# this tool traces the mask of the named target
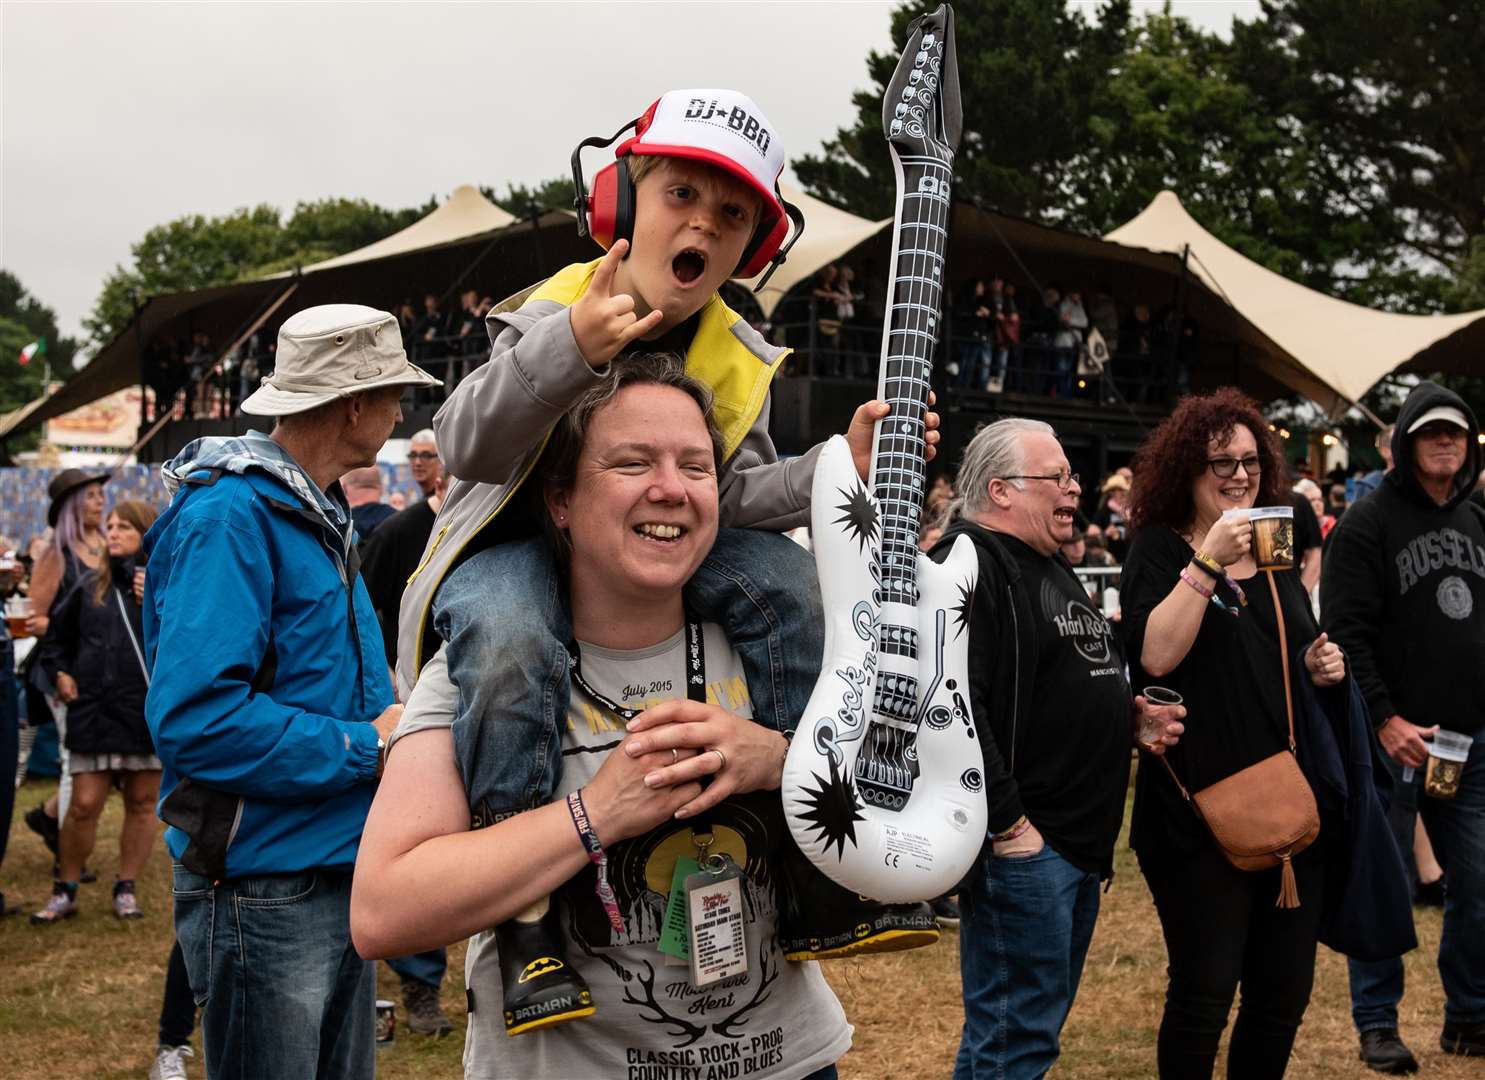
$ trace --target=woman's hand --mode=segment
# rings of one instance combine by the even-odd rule
[[[1220,519],[1212,525],[1199,545],[1198,550],[1213,558],[1224,567],[1231,566],[1249,554],[1251,546],[1251,527],[1246,513]]]
[[[629,751],[630,739],[626,738],[619,748],[608,754],[594,777],[582,790],[582,797],[596,834],[605,846],[640,835],[673,818],[678,810],[701,794],[701,785],[693,778],[678,778],[666,784],[653,784],[646,782],[653,773],[677,759],[668,749],[655,753]]]
[[[623,750],[627,756],[669,759],[645,774],[644,784],[661,789],[710,777],[706,790],[677,809],[676,818],[687,818],[715,806],[729,796],[760,790],[775,790],[780,786],[787,742],[782,735],[714,705],[676,699],[652,707],[630,722]]]
[[[40,638],[45,636],[49,625],[49,616],[42,614],[33,614],[27,618],[26,631],[29,636]]]
[[[1307,649],[1304,655],[1304,663],[1311,676],[1312,683],[1317,687],[1329,687],[1342,681],[1345,676],[1345,656],[1337,645],[1329,641],[1326,634],[1322,633]]]
[[[79,695],[77,684],[69,673],[63,672],[58,672],[55,682],[58,699],[65,704],[69,704],[76,700]]]
[[[133,584],[133,593],[137,603],[143,604],[146,571],[142,568],[137,568],[134,573]]]

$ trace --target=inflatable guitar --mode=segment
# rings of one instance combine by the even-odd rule
[[[962,126],[951,9],[947,5],[913,22],[908,45],[888,87],[883,113],[898,184],[890,298],[884,329],[878,395],[892,410],[875,428],[870,484],[863,486],[844,438],[832,437],[819,458],[813,484],[812,532],[826,621],[823,670],[786,759],[782,789],[786,818],[798,846],[829,878],[865,896],[893,903],[926,899],[951,891],[978,855],[987,829],[981,754],[968,702],[967,665],[969,604],[977,578],[978,560],[969,538],[959,537],[943,565],[929,559],[916,547],[925,486],[925,416],[941,300],[953,158]]]

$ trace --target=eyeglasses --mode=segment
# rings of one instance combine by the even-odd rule
[[[1216,477],[1224,479],[1233,477],[1240,463],[1248,475],[1258,475],[1261,471],[1261,462],[1259,456],[1251,455],[1241,459],[1225,456],[1207,459],[1207,464]]]
[[[438,460],[438,455],[436,452],[418,451],[408,452],[407,458],[411,461],[434,461]]]
[[[1075,485],[1080,487],[1080,477],[1078,473],[1064,470],[1056,474],[1044,475],[1011,475],[1000,478],[1004,480],[1043,480],[1056,482],[1063,493],[1069,492]]]

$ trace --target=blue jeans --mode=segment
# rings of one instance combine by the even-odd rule
[[[544,538],[494,546],[476,554],[451,573],[434,600],[435,631],[447,643],[448,674],[460,693],[453,730],[456,757],[475,819],[483,825],[551,801],[561,775],[561,725],[570,697],[567,645],[572,633],[566,583]],[[741,660],[757,722],[779,732],[793,730],[813,691],[823,652],[823,619],[812,556],[783,535],[754,529],[722,529],[710,554],[686,586],[686,601],[699,618],[721,624]]]
[[[953,1075],[955,1080],[1013,1080],[1043,1076],[1058,1059],[1061,1030],[1076,995],[1100,903],[1098,876],[1071,865],[1047,845],[1030,857],[999,858],[986,851],[972,875],[970,887],[961,892],[960,958],[965,1018]]]
[[[421,982],[438,989],[441,985],[447,966],[447,954],[445,948],[437,948],[425,952],[388,959],[387,964],[400,977]]]
[[[200,1006],[206,1070],[211,1080],[306,1080],[367,1080],[374,1075],[375,966],[356,955],[349,933],[350,872],[317,871],[232,879],[217,885],[175,863],[173,890],[177,933],[195,1001]]]
[[[1050,386],[1056,397],[1070,397],[1072,393],[1073,373],[1076,366],[1077,349],[1069,347],[1053,348],[1053,373]]]
[[[1402,782],[1400,766],[1388,759],[1395,784],[1389,823],[1410,866],[1415,815],[1421,813],[1438,861],[1445,871],[1446,891],[1438,964],[1446,999],[1445,1019],[1454,1026],[1485,1022],[1485,734],[1476,734],[1455,800],[1441,800],[1422,793],[1425,768],[1418,768],[1410,782]],[[1398,1006],[1404,991],[1404,970],[1401,958],[1374,962],[1348,961],[1353,1018],[1359,1032],[1398,1026]]]
[[[956,379],[956,386],[963,388],[984,389],[992,368],[994,354],[992,344],[988,341],[974,340],[963,346],[960,356],[960,370]]]

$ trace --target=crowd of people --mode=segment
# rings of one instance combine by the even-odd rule
[[[51,897],[31,918],[43,930],[74,917],[102,801],[115,781],[127,798],[113,913],[141,917],[133,886],[163,818],[175,917],[153,1078],[182,1078],[197,1006],[208,1078],[375,1075],[375,959],[393,964],[418,1031],[448,1032],[438,997],[448,945],[467,939],[466,1077],[686,1075],[718,1061],[778,1080],[833,1080],[853,1032],[820,964],[939,940],[930,902],[880,903],[826,879],[792,841],[780,792],[791,737],[820,676],[824,624],[813,558],[783,533],[810,525],[816,449],[781,461],[767,433],[768,388],[784,352],[725,307],[717,291],[743,264],[773,256],[783,239],[779,139],[761,148],[742,125],[687,126],[689,98],[670,93],[618,152],[635,218],[597,262],[565,267],[516,310],[496,315],[489,359],[471,364],[409,454],[421,498],[395,513],[381,504],[374,465],[408,394],[440,387],[413,359],[450,327],[350,303],[305,308],[277,330],[273,372],[238,403],[273,431],[195,440],[163,467],[164,511],[121,500],[106,517],[105,475],[65,472],[52,480],[53,538],[32,569],[25,631],[40,641],[28,676],[67,749],[59,795],[26,819],[57,845]],[[1155,1053],[1162,1078],[1210,1077],[1235,999],[1227,1076],[1282,1078],[1311,995],[1317,942],[1347,954],[1361,1060],[1383,1073],[1418,1067],[1397,1028],[1404,953],[1415,946],[1407,856],[1421,817],[1443,875],[1441,1051],[1485,1056],[1485,528],[1478,421],[1460,396],[1425,381],[1402,404],[1389,444],[1393,462],[1317,544],[1318,610],[1299,509],[1277,437],[1254,404],[1234,389],[1184,398],[1089,502],[1054,427],[1010,417],[976,431],[956,472],[929,495],[928,559],[967,543],[980,571],[962,615],[970,646],[965,719],[975,718],[989,829],[959,893],[962,1026],[954,1077],[1039,1077],[1055,1064],[1107,885],[1137,751],[1131,842],[1163,932],[1169,976]],[[866,401],[843,434],[861,482],[869,480],[874,428],[891,406]],[[1116,602],[1095,604],[1073,561],[1119,572]],[[716,110],[765,122],[743,95],[717,90]],[[923,451],[935,457],[941,418],[928,411]],[[1044,389],[1064,379],[1055,336]]]
[[[1019,293],[1016,283],[997,274],[972,280],[957,294],[946,294],[945,382],[950,391],[1016,392],[1037,396],[1108,401],[1117,393],[1136,405],[1167,402],[1183,389],[1200,347],[1199,324],[1169,304],[1117,301],[1109,284],[1089,292],[1059,283]],[[853,266],[830,262],[785,296],[773,318],[766,318],[747,296],[727,290],[752,325],[770,342],[794,350],[783,374],[874,380],[882,326],[880,297],[870,297]],[[229,417],[275,367],[275,335],[255,332],[235,352],[219,357],[209,333],[195,330],[188,338],[156,337],[145,350],[145,380],[151,391],[150,420],[169,412],[200,419]],[[426,398],[438,401],[489,354],[485,321],[496,300],[476,289],[464,289],[453,306],[431,291],[417,304],[407,298],[392,307],[410,358],[441,376],[448,389]]]

